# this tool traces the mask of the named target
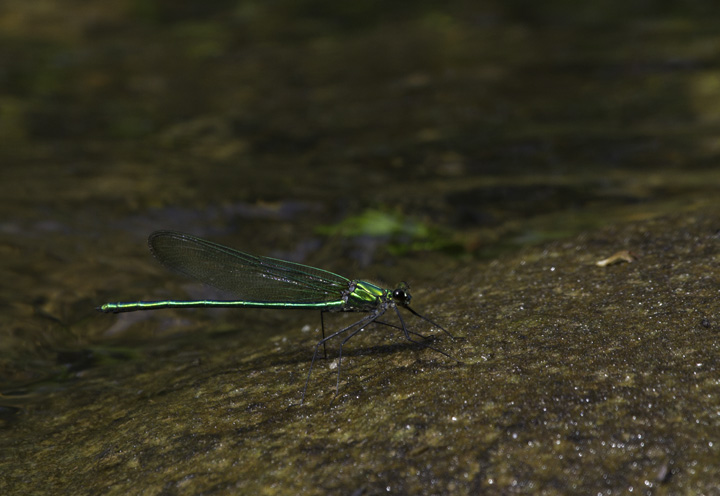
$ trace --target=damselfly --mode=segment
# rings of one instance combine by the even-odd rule
[[[401,283],[394,289],[386,289],[365,281],[348,279],[335,273],[301,264],[268,257],[252,255],[183,233],[168,231],[157,231],[150,235],[148,242],[152,253],[164,266],[229,294],[236,298],[232,300],[199,300],[185,301],[171,300],[107,303],[98,308],[103,312],[111,313],[168,308],[218,307],[238,307],[288,309],[316,309],[321,311],[321,324],[323,337],[316,345],[302,396],[302,404],[308,386],[312,369],[321,345],[336,337],[344,336],[339,346],[336,394],[339,390],[340,369],[343,345],[373,322],[402,330],[404,337],[411,342],[420,344],[459,362],[455,357],[411,336],[425,337],[408,329],[398,308],[402,308],[453,337],[448,331],[410,307],[411,296],[407,284]],[[362,319],[325,337],[323,316],[324,312],[367,312]],[[398,315],[400,326],[377,320],[390,308]]]

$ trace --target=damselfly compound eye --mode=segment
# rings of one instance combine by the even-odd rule
[[[394,290],[392,294],[393,300],[398,303],[405,305],[409,304],[411,297],[409,293],[403,289],[399,288]]]

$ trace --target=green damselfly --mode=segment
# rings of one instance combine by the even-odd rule
[[[336,395],[339,390],[340,369],[343,345],[373,322],[401,330],[407,340],[422,345],[459,362],[456,358],[422,341],[418,341],[410,336],[426,337],[407,329],[399,308],[403,308],[453,337],[448,331],[428,318],[421,315],[409,306],[411,299],[408,285],[402,282],[394,289],[386,289],[365,281],[349,279],[328,271],[296,263],[268,257],[252,255],[184,233],[169,231],[157,231],[150,235],[148,242],[151,251],[162,265],[236,297],[232,300],[200,300],[184,301],[172,300],[107,303],[98,308],[101,312],[112,313],[169,308],[226,307],[291,309],[316,309],[321,311],[321,323],[323,338],[316,344],[302,396],[302,404],[308,386],[312,369],[321,345],[334,338],[346,334],[339,347]],[[369,315],[325,337],[323,316],[324,312],[364,312]],[[389,309],[394,309],[398,317],[400,326],[377,320]]]

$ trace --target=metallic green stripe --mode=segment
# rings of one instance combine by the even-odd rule
[[[213,307],[233,307],[256,308],[285,308],[308,309],[338,309],[343,307],[345,301],[341,300],[328,302],[312,303],[263,302],[241,301],[198,300],[190,301],[177,301],[170,300],[166,301],[151,301],[107,303],[98,308],[101,312],[112,313],[151,309],[174,308]]]

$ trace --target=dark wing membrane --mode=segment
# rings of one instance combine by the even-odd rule
[[[168,231],[157,231],[149,237],[149,246],[154,256],[166,267],[223,291],[240,300],[257,302],[290,303],[318,303],[338,300],[342,298],[342,293],[348,289],[350,281],[342,276],[323,270],[296,263],[265,257],[251,255],[183,233]]]

